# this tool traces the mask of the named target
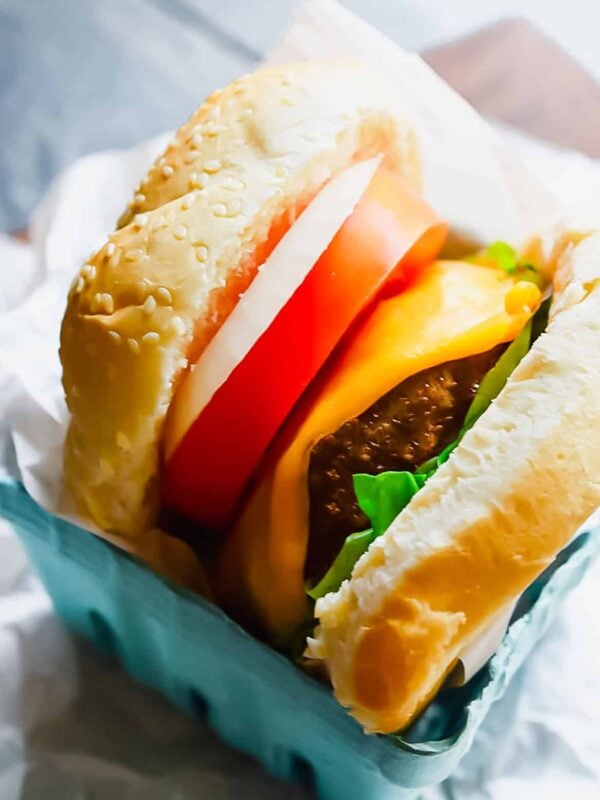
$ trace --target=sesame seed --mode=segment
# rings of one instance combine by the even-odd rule
[[[137,214],[134,218],[134,225],[139,228],[145,226],[148,220],[148,214],[143,213],[145,214]]]
[[[96,293],[92,299],[91,306],[92,310],[94,310],[100,306],[102,305],[102,294],[100,293]]]
[[[146,299],[143,304],[142,308],[143,312],[147,314],[153,314],[156,308],[156,301],[153,295],[148,295]]]
[[[110,257],[109,264],[112,267],[116,267],[120,261],[120,257],[121,253],[120,248],[116,248],[112,256]]]
[[[109,293],[103,293],[101,297],[101,301],[107,314],[112,314],[114,310],[114,301],[112,295]]]
[[[191,139],[192,143],[193,143],[194,147],[199,148],[202,144],[202,136],[198,133],[194,133]]]
[[[192,172],[190,176],[189,183],[190,189],[204,189],[206,184],[204,178],[196,172]]]
[[[109,257],[113,255],[116,249],[116,247],[115,243],[111,241],[106,246],[105,251],[107,256]]]
[[[198,192],[192,192],[185,197],[182,202],[181,207],[183,211],[189,210],[194,204],[198,196]]]
[[[227,130],[226,126],[219,125],[212,121],[208,121],[205,126],[203,130],[205,137],[212,138],[217,136],[221,133]]]
[[[169,165],[164,165],[161,170],[162,174],[165,178],[167,178],[173,175],[174,171],[173,167]]]
[[[170,291],[165,287],[159,287],[156,291],[156,298],[164,305],[172,305],[173,299]]]
[[[244,189],[246,185],[243,181],[237,178],[232,176],[228,176],[224,182],[222,188],[228,191],[240,191]]]
[[[239,199],[235,198],[226,205],[222,203],[216,203],[213,207],[213,212],[214,216],[232,218],[238,215],[242,209],[242,204]]]
[[[144,203],[146,199],[145,195],[141,193],[137,193],[134,197],[134,203],[138,205],[140,205]]]
[[[210,159],[204,163],[203,168],[205,172],[209,174],[213,174],[219,171],[222,167],[221,161],[217,159]]]
[[[160,336],[158,332],[153,331],[149,331],[142,336],[142,341],[148,343],[152,343],[160,341]]]
[[[80,394],[78,388],[74,383],[71,388],[71,396],[75,398],[79,398]]]
[[[122,431],[118,431],[116,435],[116,442],[118,447],[122,449],[130,449],[130,441],[126,434]]]
[[[133,249],[126,252],[125,257],[128,261],[136,261],[141,259],[144,255],[144,251],[138,247]]]
[[[174,332],[178,335],[182,335],[186,332],[186,327],[184,321],[181,317],[176,315],[172,318],[170,322],[170,326]]]
[[[96,273],[97,271],[95,265],[89,263],[84,265],[81,269],[81,275],[88,279],[92,282],[96,277]]]
[[[75,293],[79,294],[83,290],[85,283],[83,278],[80,274],[76,279],[74,285],[74,289]]]
[[[109,336],[112,341],[117,344],[121,344],[122,340],[121,336],[117,331],[113,330],[109,330],[108,333]]]
[[[208,250],[207,246],[203,244],[195,245],[195,256],[197,260],[202,263],[206,262],[208,255]]]
[[[187,227],[183,224],[179,224],[174,227],[173,232],[173,236],[178,240],[182,240],[186,238],[188,231]]]
[[[186,164],[190,164],[196,161],[198,157],[198,152],[194,150],[190,150],[184,155],[183,159]]]
[[[131,351],[135,354],[139,354],[140,352],[140,346],[138,340],[134,338],[128,338],[128,345]]]

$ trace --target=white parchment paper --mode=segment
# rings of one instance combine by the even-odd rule
[[[60,512],[60,459],[67,416],[60,386],[60,369],[57,353],[58,333],[68,285],[82,261],[109,233],[138,180],[166,140],[161,138],[129,151],[97,154],[80,160],[57,181],[34,218],[31,246],[0,243],[0,470],[22,480],[30,494],[49,511]],[[562,214],[577,199],[599,197],[600,169],[589,160],[544,148],[511,133],[494,131],[417,57],[403,52],[329,0],[310,0],[300,13],[296,25],[273,52],[273,61],[346,55],[365,60],[392,80],[415,106],[417,128],[423,148],[426,196],[456,227],[486,242],[499,238],[517,242],[543,223]],[[574,611],[576,642],[570,641],[572,619],[560,629],[553,660],[546,662],[537,688],[529,685],[527,699],[503,702],[512,731],[527,730],[523,745],[539,763],[544,759],[543,748],[555,748],[554,767],[588,785],[591,777],[600,779],[600,755],[589,716],[590,703],[600,707],[600,684],[588,668],[600,652],[597,629],[587,633],[595,651],[587,654],[583,631],[594,624],[591,613],[587,621]],[[13,770],[11,787],[19,787],[28,767],[22,744],[44,718],[39,700],[25,689],[39,666],[49,685],[78,668],[59,624],[49,624],[48,635],[62,656],[41,666],[46,657],[42,647],[19,648],[37,634],[36,620],[41,613],[48,620],[50,612],[39,588],[28,579],[12,593],[9,587],[2,599],[0,622],[16,632],[12,649],[0,649],[0,674],[11,674],[15,687],[0,683],[0,691],[16,691],[30,724],[24,729],[21,715],[14,719],[0,703],[0,747],[10,740],[21,745],[0,753]],[[459,772],[460,797],[506,797],[506,794],[476,794],[472,774],[493,786],[493,775],[478,771],[476,761],[473,774]],[[514,797],[557,797],[565,794],[520,794],[519,770],[506,772],[502,785]],[[588,720],[589,740],[573,754],[568,743],[577,727],[577,714]],[[501,755],[495,754],[501,771],[519,760],[505,741]],[[574,652],[583,656],[578,675],[571,659],[566,673],[561,655]],[[584,601],[590,609],[600,598],[588,580]],[[120,776],[131,797],[138,797],[135,776]],[[61,709],[74,700],[76,686],[58,695]],[[126,795],[109,795],[101,766],[96,763],[105,797]],[[526,156],[527,172],[515,155],[519,152]],[[17,793],[4,792],[0,782],[0,797],[18,797]],[[61,658],[69,668],[59,676]],[[135,733],[144,740],[143,723]],[[85,784],[86,770],[81,770],[78,778]]]

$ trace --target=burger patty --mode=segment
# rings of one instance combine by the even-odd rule
[[[403,381],[377,401],[361,415],[346,422],[335,432],[320,439],[311,451],[308,475],[310,512],[309,523],[310,532],[305,574],[312,582],[320,579],[330,566],[348,534],[369,528],[369,521],[358,506],[353,487],[352,475],[358,473],[378,474],[385,471],[415,470],[419,465],[438,454],[457,437],[471,402],[483,377],[496,362],[503,351],[503,344],[485,353],[445,363],[425,370]]]

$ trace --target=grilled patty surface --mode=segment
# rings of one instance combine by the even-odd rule
[[[497,361],[505,346],[501,345],[485,353],[431,367],[401,382],[360,415],[346,422],[335,432],[320,439],[312,449],[308,475],[310,511],[310,532],[305,574],[312,581],[320,579],[329,567],[349,534],[369,528],[369,522],[357,504],[351,476],[356,473],[378,474],[385,471],[413,470],[437,454],[457,437],[471,402],[484,376]]]

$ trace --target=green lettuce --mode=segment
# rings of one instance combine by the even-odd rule
[[[458,436],[435,457],[420,465],[414,473],[407,471],[389,471],[378,475],[358,474],[353,476],[354,489],[359,506],[371,523],[371,527],[348,536],[330,568],[316,586],[307,589],[307,594],[315,600],[332,591],[336,591],[344,580],[350,577],[355,564],[375,539],[382,535],[393,521],[425,483],[448,458],[467,432],[487,409],[503,388],[511,374],[529,349],[532,341],[532,330],[540,330],[538,315],[547,319],[547,302],[514,340],[484,377],[471,403]]]
[[[384,533],[398,514],[398,508],[403,509],[425,483],[426,476],[405,471],[388,471],[377,475],[357,474],[353,476],[354,488],[360,508],[369,519],[376,538]]]
[[[459,436],[459,440],[475,423],[486,410],[504,387],[509,377],[530,348],[532,327],[531,319],[505,351],[496,363],[487,373],[482,380],[467,413]]]
[[[493,263],[508,274],[514,274],[517,269],[517,255],[515,250],[508,243],[499,240],[473,256],[469,259],[476,263]]]
[[[354,488],[358,503],[364,514],[370,519],[371,528],[348,536],[330,568],[316,586],[307,589],[307,594],[315,600],[331,591],[335,591],[345,579],[349,577],[356,562],[376,538],[385,532],[393,520],[425,483],[426,476],[405,471],[389,471],[375,476],[366,474],[357,474],[353,476]]]
[[[528,262],[520,262],[516,251],[508,243],[501,241],[497,241],[486,248],[478,252],[465,260],[473,263],[497,267],[512,276],[541,285],[542,279],[540,273],[534,265]]]
[[[349,577],[355,564],[376,538],[373,527],[361,532],[354,533],[348,536],[330,568],[319,582],[312,588],[307,586],[306,593],[315,600],[339,588],[344,580]]]

